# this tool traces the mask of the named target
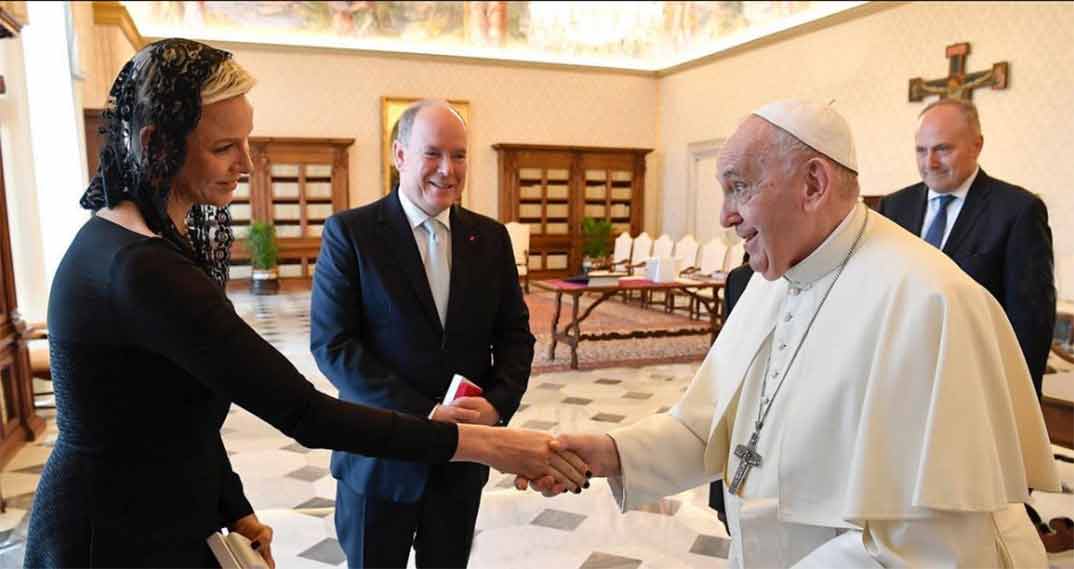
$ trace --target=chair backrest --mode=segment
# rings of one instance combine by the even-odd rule
[[[633,242],[633,239],[628,232],[624,231],[615,239],[612,260],[613,263],[620,263],[625,261],[629,261],[631,254]]]
[[[1070,302],[1074,302],[1074,253],[1067,255],[1060,255],[1055,257],[1055,274],[1057,293],[1057,297],[1061,300]]]
[[[723,271],[728,272],[742,264],[744,253],[744,242],[740,239],[728,248],[723,266]]]
[[[692,235],[686,235],[675,244],[675,257],[681,260],[681,267],[684,268],[696,266],[699,247],[699,245]]]
[[[667,234],[662,234],[654,243],[651,256],[657,258],[672,257],[673,247],[674,249],[674,243]]]
[[[648,259],[651,255],[653,242],[650,236],[645,232],[644,232],[634,239],[634,244],[631,259],[631,264],[635,264]]]
[[[523,266],[528,266],[527,252],[529,248],[530,236],[530,225],[512,221],[505,225],[509,235],[516,264]]]
[[[699,269],[701,274],[706,275],[711,275],[723,269],[727,251],[727,246],[719,236],[712,238],[702,249]]]

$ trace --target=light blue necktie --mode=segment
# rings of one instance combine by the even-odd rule
[[[925,240],[938,249],[942,249],[942,244],[947,225],[947,209],[950,204],[955,198],[955,196],[949,195],[941,195],[933,199],[938,200],[939,206],[937,213],[926,233]]]
[[[448,249],[451,245],[447,228],[438,219],[429,217],[422,224],[428,235],[427,255],[425,269],[432,294],[442,326],[446,324],[446,318],[450,288],[450,264],[448,258]]]

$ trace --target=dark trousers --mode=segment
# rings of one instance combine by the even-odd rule
[[[729,533],[729,527],[726,518],[726,510],[723,492],[723,481],[719,480],[711,483],[710,488],[709,506],[717,512],[718,519]]]
[[[338,539],[351,568],[406,568],[411,546],[415,551],[417,568],[464,568],[468,562],[484,480],[470,480],[461,484],[452,477],[452,466],[475,466],[464,463],[432,466],[424,494],[419,501],[412,503],[393,502],[354,492],[342,481],[338,482],[335,519]]]

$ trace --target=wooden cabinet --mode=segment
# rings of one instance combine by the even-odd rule
[[[106,141],[106,136],[99,131],[105,126],[103,114],[104,109],[86,108],[83,110],[84,118],[84,131],[86,143],[86,151],[88,175],[88,180],[92,180],[96,174],[98,169],[100,152],[104,146]]]
[[[613,238],[624,231],[637,236],[643,229],[645,158],[652,149],[634,148],[611,148],[512,144],[495,144],[499,159],[499,217],[502,222],[517,221],[530,225],[529,269],[532,279],[557,278],[580,272],[582,257],[581,221],[586,217],[607,218],[613,225]]]
[[[3,154],[0,149],[0,466],[4,465],[26,441],[32,441],[45,430],[45,421],[34,411],[29,357],[27,347],[29,336],[27,326],[18,312],[12,254],[9,219],[4,181]],[[18,9],[21,5],[4,2],[0,9],[0,38],[16,37],[20,32],[25,13],[24,6],[21,14],[12,14],[9,9]],[[0,73],[0,96],[6,92],[3,75]],[[6,509],[0,487],[0,513]]]
[[[27,349],[27,326],[19,314],[17,306],[10,235],[2,164],[0,164],[0,465],[5,464],[26,441],[31,441],[45,429],[45,421],[34,412],[29,356]]]
[[[250,276],[249,256],[244,242],[253,221],[271,221],[276,227],[279,249],[279,277],[310,279],[320,247],[320,238],[325,220],[332,214],[349,207],[348,149],[353,143],[353,139],[250,137],[250,148],[254,168],[249,177],[241,180],[231,207],[236,240],[232,252],[231,280],[238,281]]]

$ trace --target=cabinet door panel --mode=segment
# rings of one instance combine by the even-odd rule
[[[499,151],[500,169],[500,216],[502,221],[518,221],[529,225],[531,233],[529,267],[530,277],[535,279],[564,277],[579,272],[582,258],[582,244],[581,223],[585,217],[606,219],[613,224],[613,237],[623,230],[635,235],[641,232],[641,208],[644,190],[644,164],[646,149],[605,149],[497,144],[493,147]]]
[[[279,271],[282,278],[311,278],[315,259],[319,250],[324,221],[331,215],[348,207],[348,149],[354,139],[309,139],[252,137],[250,141],[254,170],[240,200],[239,194],[232,208],[237,240],[232,252],[232,280],[245,278],[249,273],[249,257],[245,242],[251,222],[266,221],[274,223],[280,252]]]

